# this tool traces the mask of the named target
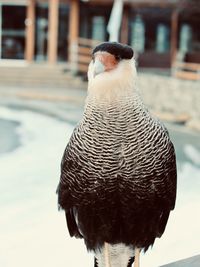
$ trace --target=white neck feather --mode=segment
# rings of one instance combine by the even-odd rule
[[[90,64],[88,74],[88,81],[89,79],[88,88],[88,98],[91,99],[97,103],[105,103],[118,102],[126,98],[129,98],[134,95],[137,91],[137,75],[135,65],[135,60],[124,60],[119,63],[117,68],[111,71],[102,73],[93,78],[93,73],[92,64]]]

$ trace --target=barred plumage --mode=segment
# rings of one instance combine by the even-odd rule
[[[70,235],[84,238],[87,248],[98,252],[106,242],[114,245],[122,243],[128,247],[132,246],[132,257],[134,257],[134,246],[147,250],[149,246],[153,244],[156,237],[160,237],[164,232],[170,211],[174,208],[176,195],[176,166],[174,148],[167,131],[160,121],[152,117],[143,104],[138,92],[134,89],[125,91],[111,100],[106,96],[98,98],[95,94],[89,93],[83,117],[73,133],[64,153],[61,165],[61,175],[58,190],[58,201],[61,208],[65,210]],[[103,266],[99,261],[99,267]],[[124,267],[126,265],[115,265]]]

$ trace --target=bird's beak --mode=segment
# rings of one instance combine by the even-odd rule
[[[96,57],[94,65],[94,77],[99,74],[104,72],[105,71],[105,67],[103,63],[98,59]]]

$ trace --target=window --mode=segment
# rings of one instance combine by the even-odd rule
[[[68,57],[68,35],[69,17],[69,7],[66,5],[60,5],[59,10],[59,18],[58,37],[58,60],[61,61],[67,61]]]
[[[35,56],[36,60],[41,61],[42,61],[47,59],[47,48],[48,30],[48,5],[46,4],[38,4],[36,7],[36,37]]]
[[[4,59],[24,59],[25,41],[25,21],[26,7],[24,6],[2,5],[2,41],[1,39],[2,46],[1,57]]]
[[[139,53],[143,53],[145,51],[154,51],[158,53],[164,53],[169,51],[170,47],[170,36],[171,14],[171,10],[164,8],[137,8],[132,10],[132,14],[130,26],[130,43]]]

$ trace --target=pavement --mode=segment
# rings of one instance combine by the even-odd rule
[[[17,98],[24,99],[52,101],[63,102],[71,102],[79,104],[83,102],[85,98],[87,85],[84,81],[83,83],[79,84],[79,86],[72,86],[68,87],[66,84],[66,88],[40,87],[22,86],[0,86],[0,97],[3,98]]]
[[[16,128],[18,127],[19,123],[15,121],[7,120],[0,118],[0,155],[1,153],[3,154],[9,152],[10,152],[19,146],[20,146],[20,142],[16,133]]]
[[[74,86],[63,88],[31,87],[32,86],[27,87],[23,86],[24,87],[10,87],[0,86],[0,103],[14,108],[21,109],[25,109],[30,110],[52,116],[67,121],[72,124],[76,124],[80,117],[83,111],[86,96],[87,92],[85,83],[83,83],[78,87],[72,87]]]

